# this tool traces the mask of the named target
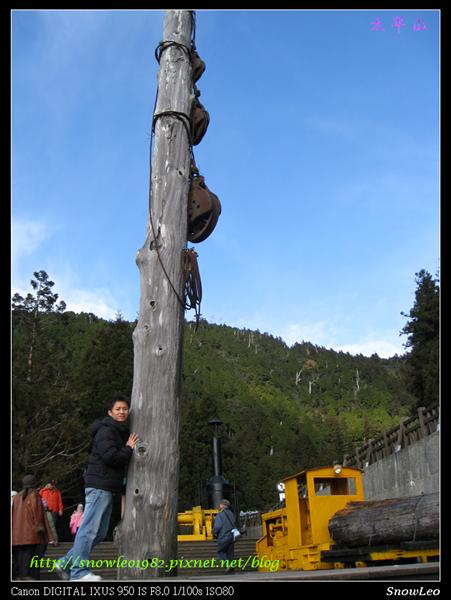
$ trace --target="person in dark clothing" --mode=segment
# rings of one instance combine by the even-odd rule
[[[103,540],[107,535],[113,504],[113,494],[123,494],[125,474],[135,446],[139,437],[134,433],[130,434],[128,424],[129,400],[122,396],[115,396],[110,403],[107,416],[93,424],[91,430],[92,441],[85,476],[85,508],[83,520],[77,532],[73,546],[66,555],[57,561],[55,569],[61,578],[73,581],[96,581],[102,578],[90,572],[86,565],[93,547]]]
[[[230,509],[230,502],[224,498],[219,505],[219,511],[215,518],[212,532],[214,537],[217,538],[217,550],[219,559],[223,561],[229,561],[221,564],[227,565],[225,573],[231,573],[235,570],[229,566],[230,562],[234,559],[234,537],[231,530],[236,527],[234,514]]]

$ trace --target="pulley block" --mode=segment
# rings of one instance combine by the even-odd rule
[[[200,102],[196,96],[193,101],[191,116],[192,142],[193,145],[198,145],[203,138],[208,128],[209,123],[210,119],[208,111],[207,112],[205,108]]]
[[[197,176],[192,179],[188,203],[188,240],[193,243],[198,243],[203,241],[208,238],[214,229],[221,213],[221,204],[217,195],[210,191],[206,184],[203,176]]]

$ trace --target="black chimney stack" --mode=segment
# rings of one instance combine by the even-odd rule
[[[230,499],[230,483],[222,476],[222,466],[221,443],[218,433],[218,429],[222,422],[219,418],[216,417],[209,421],[210,425],[214,426],[214,432],[212,442],[212,450],[213,476],[208,480],[207,487],[209,508],[218,510],[220,501],[223,499]]]
[[[222,475],[222,460],[221,445],[221,441],[218,435],[218,427],[223,423],[219,418],[215,417],[208,423],[214,426],[214,432],[212,440],[212,449],[213,471],[213,475],[218,476]]]

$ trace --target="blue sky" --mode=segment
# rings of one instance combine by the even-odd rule
[[[208,132],[194,151],[199,169],[222,202],[222,214],[212,236],[196,246],[203,287],[202,314],[208,321],[259,330],[282,338],[289,344],[304,341],[347,352],[384,356],[404,353],[405,336],[398,335],[414,302],[415,273],[424,268],[434,275],[439,267],[439,113],[439,11],[398,10],[390,11],[197,10],[196,48],[208,67],[197,84],[210,118]],[[163,34],[163,11],[51,10],[13,10],[12,21],[12,292],[28,293],[33,271],[46,270],[69,310],[91,312],[111,320],[119,310],[125,319],[135,320],[139,306],[139,274],[134,257],[146,238],[150,129],[159,69],[153,53]]]

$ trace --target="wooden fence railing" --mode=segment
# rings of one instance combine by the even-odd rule
[[[378,437],[370,440],[352,453],[344,455],[343,466],[355,466],[359,468],[364,468],[377,461],[386,457],[439,430],[439,405],[435,404],[427,408],[423,407],[418,408],[417,415],[402,419],[400,425],[384,432]]]

